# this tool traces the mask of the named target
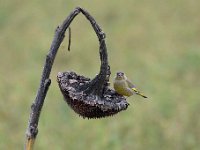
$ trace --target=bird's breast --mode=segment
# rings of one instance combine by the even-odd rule
[[[114,84],[114,88],[118,94],[124,95],[125,96],[129,96],[133,95],[133,93],[128,87],[127,83],[123,80],[119,81],[115,81]]]

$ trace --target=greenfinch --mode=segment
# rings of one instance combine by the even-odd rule
[[[122,72],[118,72],[117,71],[116,76],[114,79],[114,88],[118,94],[125,96],[129,96],[128,97],[133,95],[134,94],[140,95],[141,96],[145,98],[147,98],[146,96],[141,93],[141,92],[137,90],[135,86],[127,79],[126,75]]]

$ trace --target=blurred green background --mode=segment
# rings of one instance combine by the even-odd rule
[[[81,15],[77,16],[71,26],[72,30],[72,39],[71,52],[67,52],[68,40],[66,36],[59,50],[51,74],[52,84],[47,95],[39,123],[39,132],[35,146],[37,150],[50,149],[62,150],[66,149],[75,150],[79,149],[84,150],[129,150],[133,149],[142,150],[167,150],[171,149],[182,150],[200,150],[200,100],[199,96],[200,88],[200,2],[196,0],[170,0],[166,1],[154,0],[128,0],[124,1],[108,0],[95,1],[89,0],[45,0],[41,1],[37,0],[28,1],[22,0],[5,1],[1,0],[0,9],[0,121],[0,149],[23,149],[26,129],[30,111],[30,106],[34,99],[38,87],[45,58],[53,38],[55,29],[77,5],[88,10],[100,25],[107,36],[106,40],[112,74],[111,79],[113,78],[116,71],[124,71],[131,80],[149,97],[148,101],[136,95],[127,99],[130,104],[128,110],[111,117],[98,120],[91,120],[83,119],[73,112],[63,100],[56,81],[57,72],[61,71],[72,70],[89,77],[94,77],[99,69],[98,42],[95,34],[87,20]]]

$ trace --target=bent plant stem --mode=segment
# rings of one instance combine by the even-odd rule
[[[110,73],[110,68],[108,64],[107,47],[106,49],[105,38],[105,34],[100,27],[96,22],[94,19],[87,11],[81,10],[81,11],[90,22],[99,40],[99,45],[100,45],[99,49],[101,64],[100,71],[98,75],[91,81],[85,92],[89,94],[92,93],[95,95],[99,95],[97,96],[102,97],[104,85],[109,81]]]
[[[77,6],[63,22],[60,26],[58,26],[55,32],[54,38],[51,45],[49,52],[46,57],[46,59],[43,70],[39,88],[35,99],[31,107],[31,110],[28,125],[26,132],[26,136],[25,147],[26,150],[32,150],[34,145],[34,142],[37,136],[38,132],[38,124],[40,115],[46,95],[48,91],[48,89],[51,83],[51,81],[49,78],[53,64],[55,58],[59,47],[63,40],[65,36],[65,33],[67,29],[70,25],[74,18],[81,12],[90,22],[98,37],[100,45],[100,52],[101,66],[99,74],[90,82],[86,91],[89,93],[95,93],[100,96],[102,95],[103,87],[105,83],[109,80],[110,71],[109,69],[107,57],[107,53],[105,41],[105,35],[99,26],[94,19],[88,12],[83,9]]]

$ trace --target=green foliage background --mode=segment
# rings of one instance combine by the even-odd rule
[[[72,41],[71,52],[66,51],[68,43],[66,38],[60,48],[51,74],[52,84],[46,98],[39,124],[39,132],[35,146],[37,150],[49,149],[92,150],[129,150],[133,149],[142,150],[167,150],[171,149],[182,150],[200,150],[200,100],[199,96],[200,88],[200,2],[196,0],[170,0],[166,1],[154,0],[128,0],[124,1],[108,0],[97,1],[93,0],[34,0],[30,1],[20,0],[7,1],[1,0],[0,9],[0,128],[0,149],[23,149],[25,135],[31,104],[34,100],[39,83],[44,60],[49,48],[56,28],[76,6],[80,6],[88,10],[98,22],[107,36],[106,38],[112,74],[112,79],[116,71],[121,70],[150,98],[148,102],[137,96],[128,98],[130,106],[127,110],[115,116],[98,120],[91,120],[83,119],[73,112],[63,100],[56,81],[57,72],[61,71],[72,70],[93,78],[99,69],[98,42],[94,33],[86,19],[80,14],[72,24]]]

